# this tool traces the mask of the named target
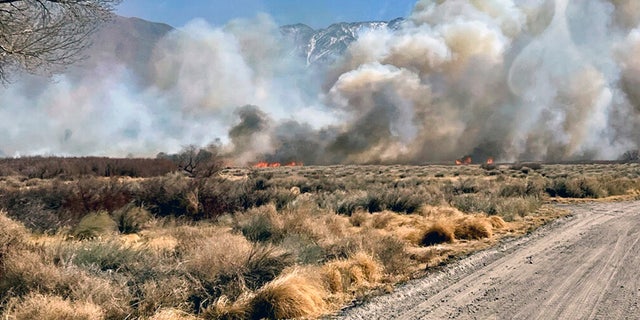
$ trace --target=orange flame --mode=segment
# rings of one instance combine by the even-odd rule
[[[463,157],[465,158],[455,160],[456,165],[468,165],[472,164],[472,158],[469,156]]]
[[[265,168],[269,167],[269,163],[265,162],[260,162],[256,164],[255,163],[254,167],[259,168]]]
[[[493,157],[489,157],[486,162],[486,164],[490,165],[493,164],[494,164],[494,159]]]
[[[255,168],[275,168],[283,166],[289,167],[302,166],[303,166],[303,162],[290,162],[284,165],[278,162],[273,162],[273,163],[262,161],[263,162],[259,162],[252,166]]]

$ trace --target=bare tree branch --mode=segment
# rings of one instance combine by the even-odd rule
[[[118,4],[121,0],[0,0],[0,82],[7,82],[9,75],[17,70],[23,70],[31,73],[49,75],[63,70],[65,66],[69,65],[83,58],[82,52],[90,43],[90,36],[100,25],[111,17],[114,6]]]

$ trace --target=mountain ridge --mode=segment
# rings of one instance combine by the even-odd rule
[[[112,22],[108,23],[93,36],[93,43],[85,53],[89,58],[73,68],[77,71],[84,68],[93,68],[105,62],[120,62],[140,77],[145,83],[152,72],[149,64],[153,56],[155,46],[165,35],[177,29],[167,24],[148,21],[140,18],[116,16]],[[292,41],[296,51],[306,60],[307,65],[329,63],[344,53],[351,43],[357,40],[360,34],[366,30],[386,28],[396,31],[404,21],[404,17],[388,21],[341,22],[332,24],[325,28],[315,29],[302,23],[281,26],[280,31],[285,39]]]

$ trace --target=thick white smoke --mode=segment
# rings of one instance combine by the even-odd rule
[[[331,65],[309,67],[268,16],[234,21],[223,27],[213,27],[198,19],[164,37],[155,47],[146,81],[136,81],[134,71],[109,63],[95,67],[88,76],[58,76],[52,84],[28,77],[0,90],[0,151],[7,155],[43,154],[124,156],[128,154],[151,156],[159,152],[175,152],[187,144],[205,145],[220,138],[225,152],[239,164],[262,160],[301,161],[308,163],[423,163],[429,161],[448,161],[470,153],[479,162],[490,156],[503,160],[611,159],[638,145],[640,134],[640,4],[634,0],[603,0],[581,1],[556,0],[421,0],[398,30],[378,29],[365,32]]]
[[[356,119],[342,125],[347,137],[341,142],[350,152],[347,161],[414,162],[451,159],[469,153],[481,160],[490,156],[506,160],[614,159],[627,149],[636,147],[638,114],[633,108],[638,77],[633,47],[637,42],[637,32],[628,28],[637,24],[639,7],[632,1],[518,1],[502,0],[482,1],[460,0],[437,1],[423,0],[418,3],[413,14],[398,32],[372,31],[350,47],[346,57],[333,74],[335,81],[330,93],[346,104]],[[367,148],[354,149],[352,144],[363,130],[370,132],[388,132],[383,138],[368,133]],[[380,108],[392,109],[390,121],[362,122],[358,120],[381,116]],[[399,121],[414,132],[411,139],[393,129]],[[378,97],[384,91],[383,97],[398,97],[403,100]]]

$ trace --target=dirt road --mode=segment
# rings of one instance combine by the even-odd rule
[[[346,319],[640,319],[640,202],[619,202],[615,203],[591,203],[565,206],[573,212],[573,216],[553,223],[524,238],[505,243],[496,248],[475,254],[425,278],[413,281],[398,289],[390,295],[375,298],[364,305],[344,311],[342,317]]]

